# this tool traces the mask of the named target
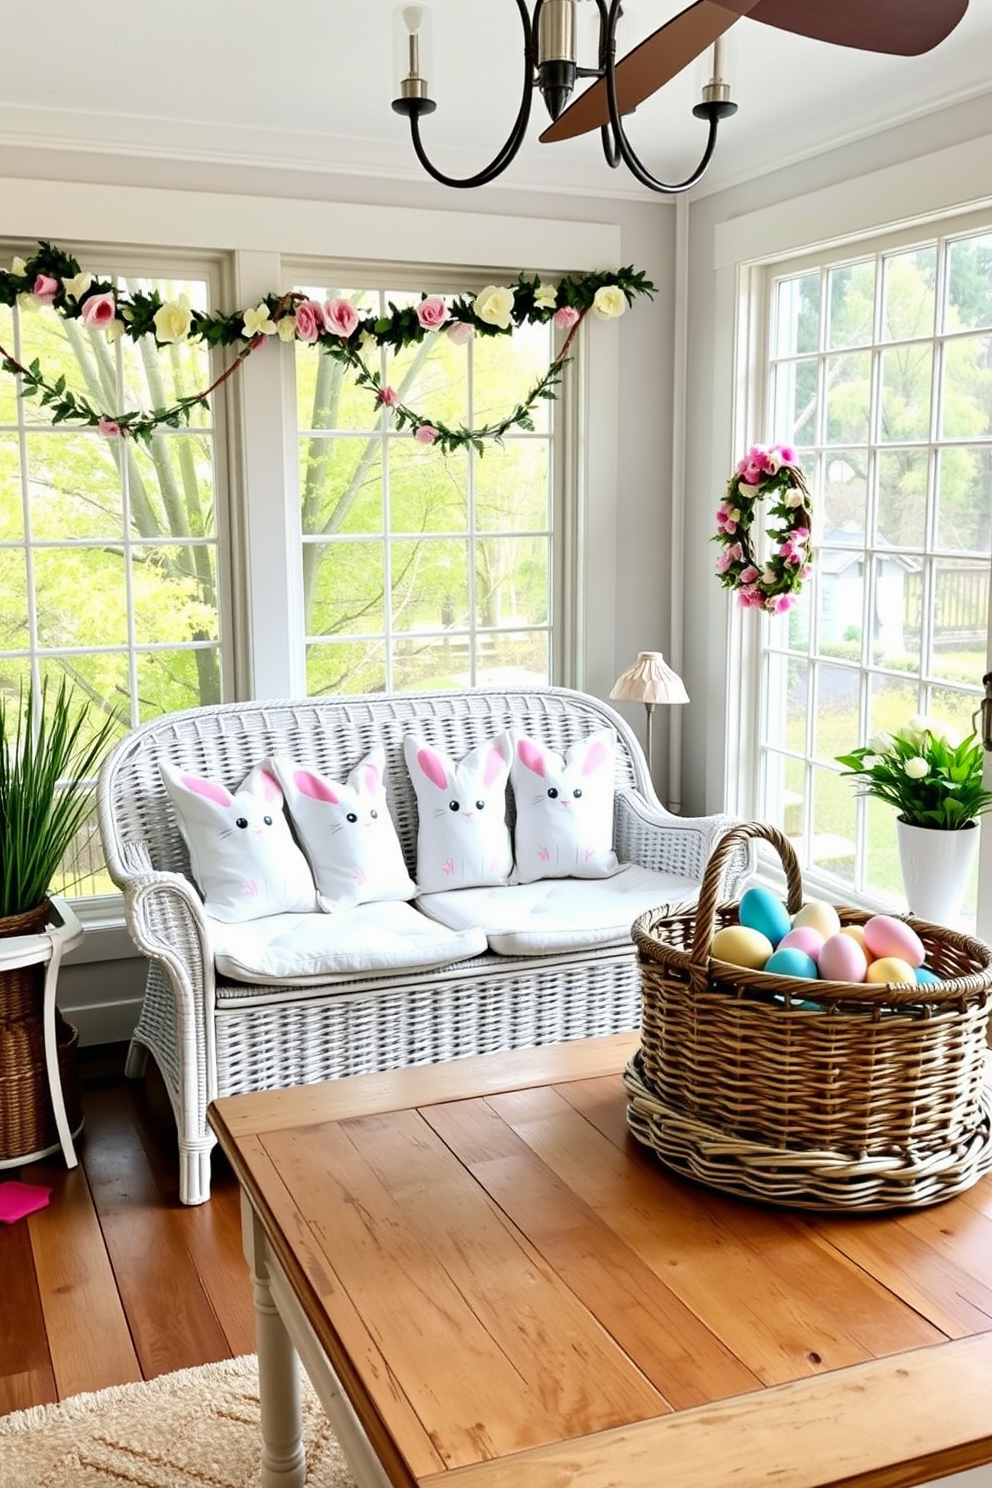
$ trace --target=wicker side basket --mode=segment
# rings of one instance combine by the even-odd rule
[[[983,1079],[992,982],[992,949],[975,939],[915,918],[910,920],[941,983],[921,986],[810,981],[743,969],[710,957],[713,931],[738,919],[738,903],[716,903],[727,857],[742,841],[765,839],[777,849],[785,869],[790,914],[804,902],[799,866],[789,841],[775,828],[752,822],[725,834],[707,865],[698,903],[645,914],[634,925],[642,982],[642,1043],[625,1074],[630,1130],[674,1170],[715,1187],[749,1197],[809,1209],[866,1211],[933,1204],[967,1188],[992,1167],[992,1094]],[[840,907],[841,924],[865,924],[871,914]]]

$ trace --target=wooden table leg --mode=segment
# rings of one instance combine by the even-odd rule
[[[251,1271],[255,1307],[262,1445],[260,1488],[304,1488],[306,1464],[303,1446],[298,1357],[273,1300],[266,1261],[266,1240],[257,1219],[242,1195],[243,1225],[245,1250]]]

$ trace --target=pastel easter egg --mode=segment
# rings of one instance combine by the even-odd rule
[[[791,929],[782,939],[779,943],[779,949],[797,948],[811,957],[814,961],[818,961],[824,941],[823,935],[811,925],[803,925]]]
[[[924,965],[914,967],[914,978],[918,984],[938,984],[942,979],[929,968]]]
[[[751,928],[762,934],[776,947],[790,929],[791,921],[785,905],[775,894],[763,887],[753,887],[746,890],[741,898],[738,909],[738,918],[741,925]]]
[[[793,927],[799,927],[808,925],[819,931],[824,940],[840,931],[840,918],[834,906],[825,901],[817,900],[810,900],[802,906],[793,918]]]
[[[916,980],[913,967],[903,959],[892,956],[882,956],[868,964],[865,980],[871,983],[913,984]]]
[[[764,966],[765,971],[779,975],[815,980],[818,976],[817,963],[812,957],[796,946],[780,947],[769,957]]]
[[[767,937],[756,930],[742,925],[727,925],[716,931],[711,941],[711,953],[712,957],[740,967],[758,970],[763,968],[774,949]]]
[[[855,938],[839,932],[824,942],[819,959],[820,974],[823,979],[859,983],[865,981],[868,964],[866,956]]]
[[[925,951],[922,942],[916,932],[903,921],[887,915],[877,915],[870,918],[864,926],[865,943],[876,957],[896,957],[906,962],[912,967],[923,964],[925,957]]]
[[[866,962],[873,960],[874,956],[866,944],[864,934],[864,926],[859,924],[842,926],[839,933],[852,939],[859,945],[865,955]]]

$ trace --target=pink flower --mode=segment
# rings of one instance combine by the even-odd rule
[[[764,606],[764,597],[760,591],[754,587],[746,587],[738,590],[738,601],[740,606],[744,608],[760,608]]]
[[[57,279],[48,275],[38,274],[33,285],[33,294],[42,304],[50,304],[59,290],[59,283]]]
[[[719,532],[723,532],[731,535],[735,533],[737,525],[736,519],[730,516],[731,509],[723,501],[718,508],[715,517],[716,524]]]
[[[450,341],[456,345],[463,345],[474,338],[474,327],[468,322],[456,320],[448,327],[447,334]]]
[[[298,305],[295,312],[295,318],[296,333],[300,340],[309,343],[315,342],[320,332],[325,326],[323,306],[318,302],[311,299],[303,302]]]
[[[568,331],[577,323],[580,317],[579,311],[571,306],[564,306],[556,311],[554,318],[555,327],[561,331]]]
[[[750,485],[759,485],[765,473],[764,467],[754,450],[742,463],[739,473],[743,481]]]
[[[779,545],[779,553],[789,564],[800,565],[805,564],[807,560],[807,545],[809,537],[809,528],[801,527],[796,529]]]
[[[116,318],[116,307],[114,295],[112,291],[88,296],[83,302],[81,309],[81,317],[86,325],[91,328],[104,328]]]
[[[346,338],[350,336],[358,325],[359,317],[353,305],[349,302],[339,298],[327,301],[323,306],[323,316],[326,329],[333,334]]]
[[[740,542],[736,542],[728,547],[725,551],[729,558],[730,562],[741,562],[744,558],[744,553]]]
[[[792,608],[796,601],[796,597],[792,594],[781,594],[769,597],[765,607],[771,612],[777,614],[785,612]]]
[[[426,330],[437,330],[449,319],[450,312],[444,300],[440,296],[432,295],[424,298],[418,305],[416,309],[417,316],[420,326]]]
[[[399,394],[390,385],[379,389],[377,396],[377,402],[381,405],[392,407],[398,406],[400,402]]]
[[[752,564],[742,570],[739,576],[739,581],[745,585],[753,585],[760,576],[760,570]]]
[[[420,443],[426,446],[430,446],[434,444],[437,438],[437,431],[431,424],[421,424],[414,432],[414,438]]]
[[[98,421],[97,428],[100,434],[106,437],[114,437],[126,435],[127,430],[123,430],[118,422],[106,416],[101,416]]]
[[[716,574],[724,574],[733,564],[733,559],[731,558],[728,550],[724,550],[716,562],[714,570]]]
[[[773,452],[777,454],[782,465],[791,465],[795,463],[796,457],[796,452],[793,446],[787,445],[781,445],[775,447]]]

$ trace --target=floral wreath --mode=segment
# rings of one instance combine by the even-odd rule
[[[66,320],[80,320],[91,332],[102,330],[109,341],[153,335],[157,347],[200,339],[208,348],[239,346],[233,362],[203,391],[180,398],[168,407],[120,413],[101,410],[65,386],[65,379],[47,380],[36,359],[26,368],[0,345],[0,369],[20,378],[22,396],[36,397],[50,409],[52,421],[96,428],[107,437],[133,437],[148,443],[159,426],[178,427],[269,337],[313,345],[352,370],[359,385],[370,389],[378,406],[388,408],[398,429],[408,428],[417,442],[449,452],[468,445],[482,453],[484,440],[500,441],[509,428],[533,429],[532,411],[540,399],[554,399],[572,341],[586,314],[608,320],[622,315],[637,295],[654,295],[655,285],[632,267],[562,278],[556,285],[522,274],[509,286],[488,285],[481,293],[453,298],[424,294],[418,304],[400,309],[390,302],[388,316],[360,315],[348,299],[336,298],[322,303],[297,292],[267,295],[248,309],[211,315],[192,309],[185,295],[165,303],[157,293],[122,293],[110,282],[81,271],[75,257],[43,241],[29,259],[16,258],[9,271],[0,270],[0,304],[30,309],[47,304]],[[567,337],[546,371],[506,417],[480,427],[450,426],[417,413],[362,360],[367,347],[405,348],[441,331],[458,345],[478,336],[508,335],[519,325],[551,322]]]
[[[758,608],[777,614],[791,609],[810,570],[811,500],[801,469],[795,464],[795,451],[789,446],[777,445],[769,447],[753,446],[739,462],[716,513],[717,532],[713,539],[723,546],[714,569],[723,587],[736,590],[741,607]],[[781,524],[765,529],[773,547],[771,554],[760,567],[751,543],[751,530],[758,503],[767,498],[771,500],[770,516],[781,519]]]

